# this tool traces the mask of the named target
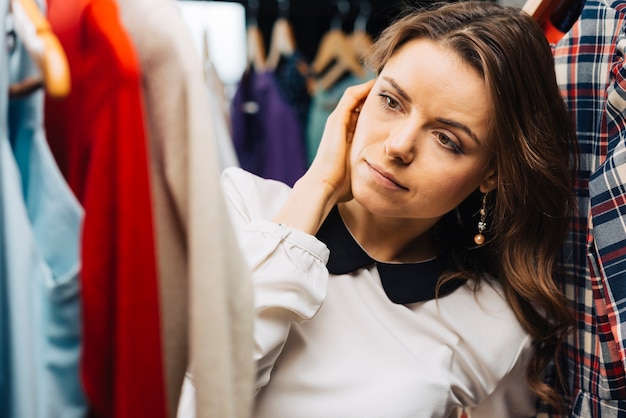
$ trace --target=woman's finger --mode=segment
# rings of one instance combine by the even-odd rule
[[[360,110],[374,83],[374,79],[365,83],[349,87],[345,91],[342,97],[336,107],[327,120],[327,126],[331,126],[335,129],[341,129],[346,140],[350,142],[356,125],[356,121],[358,117]],[[338,135],[341,132],[336,131]]]
[[[336,108],[337,110],[342,111],[360,111],[360,108],[363,102],[366,98],[375,82],[375,80],[370,80],[370,81],[360,84],[348,87],[345,91],[343,95]]]

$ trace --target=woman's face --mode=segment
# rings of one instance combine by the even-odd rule
[[[353,196],[365,208],[376,215],[403,218],[436,219],[453,209],[479,186],[484,193],[495,186],[495,174],[487,168],[490,156],[486,142],[491,108],[485,84],[478,72],[461,60],[452,50],[428,40],[412,40],[401,47],[386,64],[361,109],[351,148],[351,175]]]

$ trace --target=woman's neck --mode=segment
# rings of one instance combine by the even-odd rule
[[[355,239],[368,254],[376,260],[384,262],[394,262],[405,263],[422,261],[430,259],[438,255],[441,250],[434,240],[432,234],[432,228],[439,219],[414,219],[382,217],[369,212],[353,199],[351,201],[339,204],[339,211],[344,223]]]

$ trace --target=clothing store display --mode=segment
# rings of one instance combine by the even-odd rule
[[[427,295],[416,293],[412,302],[405,305],[392,302],[381,283],[381,276],[398,274],[398,269],[428,282],[438,278],[437,259],[411,264],[361,265],[363,252],[345,227],[321,228],[324,241],[305,233],[271,221],[290,193],[290,187],[234,168],[224,171],[223,187],[239,241],[249,265],[253,267],[256,318],[255,329],[258,392],[253,417],[293,416],[302,417],[341,417],[410,416],[447,417],[456,406],[475,406],[472,417],[530,417],[534,411],[535,395],[520,383],[533,350],[531,339],[521,327],[496,282],[489,280],[475,287],[470,282],[435,300],[434,291]],[[326,222],[338,222],[338,212],[332,212]],[[333,261],[336,245],[344,251]],[[190,381],[185,391],[194,391]],[[346,273],[339,273],[342,267],[347,267]],[[187,418],[194,414],[178,415]]]
[[[580,166],[577,173],[575,191],[578,198],[578,213],[563,251],[563,264],[566,270],[565,293],[575,308],[576,327],[564,350],[565,357],[563,366],[568,378],[571,411],[565,416],[596,418],[626,416],[626,312],[623,307],[626,296],[626,278],[624,264],[626,260],[626,229],[624,220],[626,149],[626,68],[623,63],[626,47],[626,4],[622,1],[600,0],[587,0],[577,22],[554,47],[557,78],[577,129],[580,155]]]
[[[69,93],[58,95],[46,90],[36,60],[14,29],[10,0],[0,0],[0,33],[5,37],[0,59],[0,418],[224,418],[329,417],[626,418],[626,3],[622,0],[545,0],[559,5],[541,26],[553,48],[557,81],[577,129],[580,158],[575,187],[578,209],[558,263],[565,269],[563,291],[574,308],[575,326],[562,351],[559,364],[565,376],[565,412],[544,404],[522,381],[534,351],[532,341],[513,313],[497,280],[487,277],[479,284],[454,279],[444,285],[435,299],[437,279],[448,261],[446,253],[419,263],[383,263],[364,252],[334,207],[315,236],[272,222],[294,185],[314,160],[327,120],[347,88],[376,78],[376,73],[362,66],[364,50],[405,7],[400,0],[239,2],[247,8],[248,65],[239,82],[225,85],[216,72],[206,30],[200,54],[179,0],[35,0],[60,43],[69,63]],[[485,194],[470,226],[479,247],[489,238],[489,201]],[[324,33],[340,35],[345,43],[329,43],[340,55],[320,53],[324,68],[313,69],[310,58],[319,47]],[[289,19],[288,45],[269,38],[267,57],[263,37],[275,22]],[[9,86],[34,75],[40,80],[15,96]],[[523,8],[525,0],[496,0],[500,4]],[[556,385],[556,371],[551,366],[546,380]]]
[[[82,266],[81,283],[83,318],[83,348],[81,362],[82,381],[90,407],[90,415],[98,417],[142,417],[159,418],[167,416],[165,394],[158,281],[156,267],[152,207],[144,117],[140,89],[140,69],[134,47],[120,21],[117,3],[113,0],[49,0],[48,5],[48,18],[66,53],[71,71],[71,93],[63,100],[47,98],[45,120],[49,142],[61,170],[85,210],[81,247]]]
[[[242,77],[232,101],[231,122],[234,144],[241,168],[263,177],[281,181],[292,186],[304,173],[307,167],[306,163],[305,144],[296,110],[284,99],[273,72],[269,71],[257,71],[250,65]]]
[[[0,306],[0,358],[0,416],[10,418],[58,416],[72,418],[85,416],[87,407],[79,375],[79,358],[81,350],[81,330],[79,234],[83,217],[82,209],[60,172],[48,146],[43,127],[43,91],[39,90],[23,98],[7,100],[4,95],[0,107],[3,117],[0,134],[0,220],[1,244]],[[3,92],[7,93],[9,83],[16,83],[37,74],[38,70],[19,37],[14,36],[7,52],[4,48],[0,54]],[[0,9],[6,17],[5,2]],[[0,33],[6,36],[5,27]]]
[[[184,375],[190,364],[198,389],[197,405],[200,417],[247,418],[251,410],[253,379],[252,344],[252,294],[247,268],[243,262],[231,229],[218,182],[221,171],[216,135],[229,133],[219,128],[222,111],[207,93],[203,63],[174,0],[128,0],[120,5],[123,20],[134,42],[142,68],[142,81],[150,159],[150,170],[154,208],[162,324],[161,328],[168,399],[169,416],[175,416]]]

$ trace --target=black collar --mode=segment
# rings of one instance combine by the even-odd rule
[[[381,280],[383,288],[391,301],[398,304],[407,304],[435,299],[437,282],[446,265],[447,256],[443,255],[427,261],[415,263],[401,264],[378,262],[369,256],[354,239],[343,222],[336,205],[331,211],[316,236],[320,240],[326,244],[330,251],[330,255],[327,267],[330,273],[337,275],[350,273],[360,269],[374,265],[377,267]],[[458,288],[464,282],[461,280],[451,280],[439,289],[439,297],[447,294]]]

